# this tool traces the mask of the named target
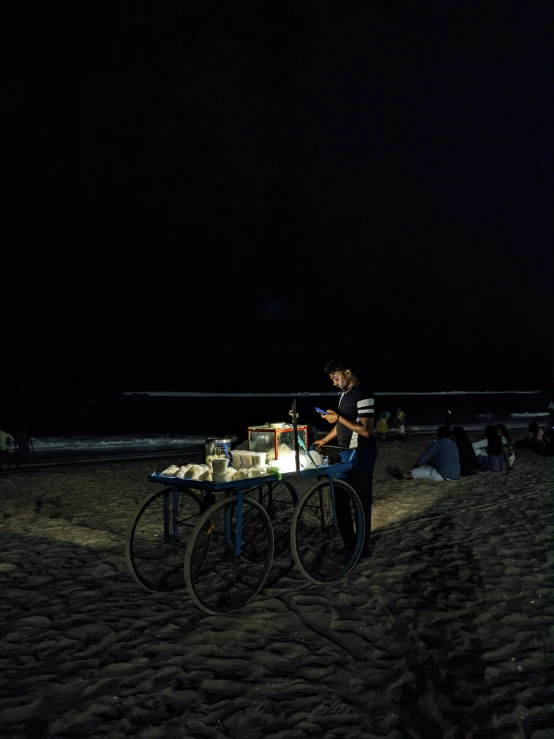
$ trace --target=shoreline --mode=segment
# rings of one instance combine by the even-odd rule
[[[115,446],[99,452],[98,441],[111,437],[91,436],[87,437],[92,447],[88,450],[85,442],[78,448],[55,447],[51,451],[44,446],[32,452],[32,461],[20,465],[19,470],[15,469],[14,460],[10,469],[3,467],[0,474],[28,471],[65,466],[108,463],[153,459],[166,459],[178,456],[188,459],[204,457],[204,442],[185,445],[185,438],[182,446],[163,444],[159,449],[153,444],[147,446],[139,444],[133,449],[131,445],[125,452]],[[435,438],[436,427],[408,427],[404,437],[406,441],[411,439],[428,441]],[[485,424],[465,425],[470,438],[474,441],[483,437]],[[527,421],[512,423],[508,428],[515,440],[528,425]],[[387,444],[402,439],[392,427],[384,439],[379,439],[378,444]],[[191,435],[191,438],[198,439],[200,435]],[[129,440],[134,437],[129,434]],[[150,440],[155,441],[155,436]]]

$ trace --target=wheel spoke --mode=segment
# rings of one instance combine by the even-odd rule
[[[219,613],[243,606],[251,600],[263,585],[273,557],[273,534],[270,521],[263,507],[255,499],[244,496],[242,507],[242,533],[238,555],[236,551],[237,513],[238,506],[235,499],[222,500],[210,507],[197,522],[195,530],[188,545],[185,560],[185,577],[190,594],[200,608],[210,613]],[[191,562],[207,537],[211,543],[201,567],[195,571],[191,567]]]
[[[317,582],[333,581],[347,574],[357,562],[363,536],[363,526],[359,526],[358,521],[363,521],[363,516],[358,496],[350,486],[340,481],[334,481],[335,499],[335,509],[333,503],[329,481],[323,481],[318,483],[310,490],[299,504],[293,519],[293,551],[296,563],[304,574],[311,580]],[[345,536],[344,540],[341,534],[341,529]]]
[[[133,577],[148,590],[156,592],[170,591],[183,587],[184,583],[182,568],[187,544],[195,524],[204,508],[201,498],[189,491],[181,490],[177,492],[177,504],[174,516],[174,491],[169,488],[155,493],[142,503],[129,529],[126,544],[126,558]],[[168,525],[164,527],[164,508]]]
[[[293,486],[286,482],[266,483],[259,487],[248,491],[248,497],[256,500],[265,508],[271,520],[274,534],[275,546],[274,559],[284,558],[290,554],[290,528],[295,507],[297,503],[297,496]],[[250,558],[251,554],[247,546],[244,556]]]

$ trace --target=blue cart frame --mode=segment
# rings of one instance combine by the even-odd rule
[[[150,482],[163,484],[171,488],[164,496],[163,514],[164,536],[167,540],[172,536],[176,541],[179,535],[178,526],[178,493],[179,489],[185,489],[215,494],[222,493],[226,496],[237,495],[237,534],[235,538],[235,555],[240,557],[242,541],[242,505],[244,492],[269,483],[279,483],[282,479],[292,483],[296,480],[311,478],[321,479],[329,478],[332,506],[333,520],[337,520],[334,484],[334,477],[337,473],[350,471],[354,466],[350,463],[342,463],[322,467],[305,469],[298,472],[283,473],[280,477],[273,475],[266,475],[221,483],[217,483],[190,478],[186,479],[152,473],[148,478]],[[225,539],[231,544],[230,519],[230,511],[226,511]],[[170,521],[174,522],[170,533]],[[358,525],[363,523],[359,520]]]
[[[244,507],[257,506],[263,513],[271,540],[265,561],[265,572],[252,591],[252,599],[262,586],[274,556],[274,522],[270,519],[272,486],[283,482],[294,493],[290,527],[289,543],[295,563],[308,580],[319,583],[331,582],[347,574],[357,562],[361,551],[365,523],[361,503],[355,491],[341,479],[334,481],[335,475],[353,470],[351,462],[307,469],[276,475],[265,475],[221,483],[163,475],[153,472],[148,478],[150,482],[162,485],[164,489],[153,493],[141,503],[134,518],[130,522],[126,545],[126,559],[131,574],[137,582],[151,592],[166,592],[180,588],[176,580],[157,582],[145,571],[139,571],[136,562],[151,562],[148,556],[135,554],[135,532],[144,511],[150,506],[159,506],[159,534],[161,545],[157,544],[155,532],[153,546],[157,554],[159,546],[168,546],[168,559],[179,557],[179,552],[184,550],[184,577],[190,596],[207,613],[221,612],[207,606],[195,590],[194,579],[198,570],[191,570],[191,561],[195,538],[202,535],[211,536],[210,517],[223,507],[224,511],[220,533],[225,550],[238,562],[251,562],[243,529]],[[353,549],[347,549],[346,542],[343,555],[329,543],[341,537],[337,507],[338,487],[342,495],[349,496],[356,536],[356,543]],[[198,519],[191,534],[189,518],[180,518],[179,505],[184,494],[198,504]],[[243,495],[269,485],[269,505]],[[320,538],[310,522],[314,502],[317,518],[321,521]],[[296,495],[295,484],[311,480],[315,483],[304,493]],[[323,569],[315,565],[321,551],[326,563]],[[233,505],[227,506],[222,503],[227,499],[232,499]],[[336,556],[347,556],[345,564]],[[307,539],[304,534],[311,531],[313,537]],[[278,531],[284,531],[280,522]]]

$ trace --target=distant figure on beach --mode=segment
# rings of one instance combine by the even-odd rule
[[[405,414],[400,408],[396,408],[395,419],[397,433],[403,438],[405,434]]]
[[[451,428],[452,424],[452,415],[451,410],[447,409],[444,414],[444,420],[443,425],[446,427]]]
[[[388,419],[390,416],[390,412],[386,411],[388,412],[383,412],[379,413],[376,429],[376,435],[383,438],[385,437],[389,430],[388,423]]]
[[[26,464],[29,462],[31,451],[33,448],[33,442],[26,430],[17,430],[14,432],[15,452],[15,465],[17,470],[21,464]]]
[[[554,428],[554,400],[552,400],[549,404],[548,410],[549,414],[549,429],[552,431]]]
[[[0,429],[0,470],[5,463],[9,469],[10,461],[10,451],[13,446],[14,440],[13,436],[8,432]]]
[[[451,431],[447,426],[442,426],[437,429],[438,441],[434,442],[418,460],[412,469],[410,474],[413,479],[424,479],[437,481],[446,480],[458,480],[460,477],[460,458],[458,448],[451,437]]]
[[[512,470],[512,463],[510,460],[510,454],[507,446],[503,444],[502,439],[494,425],[488,425],[485,430],[485,436],[487,441],[486,452],[485,454],[478,456],[478,463],[480,468],[484,471],[495,471]]]
[[[477,460],[475,451],[467,433],[464,428],[460,426],[455,426],[452,431],[452,438],[458,448],[460,463],[460,477],[473,476],[477,471]]]

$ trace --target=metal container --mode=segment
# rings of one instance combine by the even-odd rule
[[[226,438],[210,437],[206,439],[206,459],[210,459],[214,457],[218,457],[224,454],[230,462],[230,451],[232,442],[231,438]]]

